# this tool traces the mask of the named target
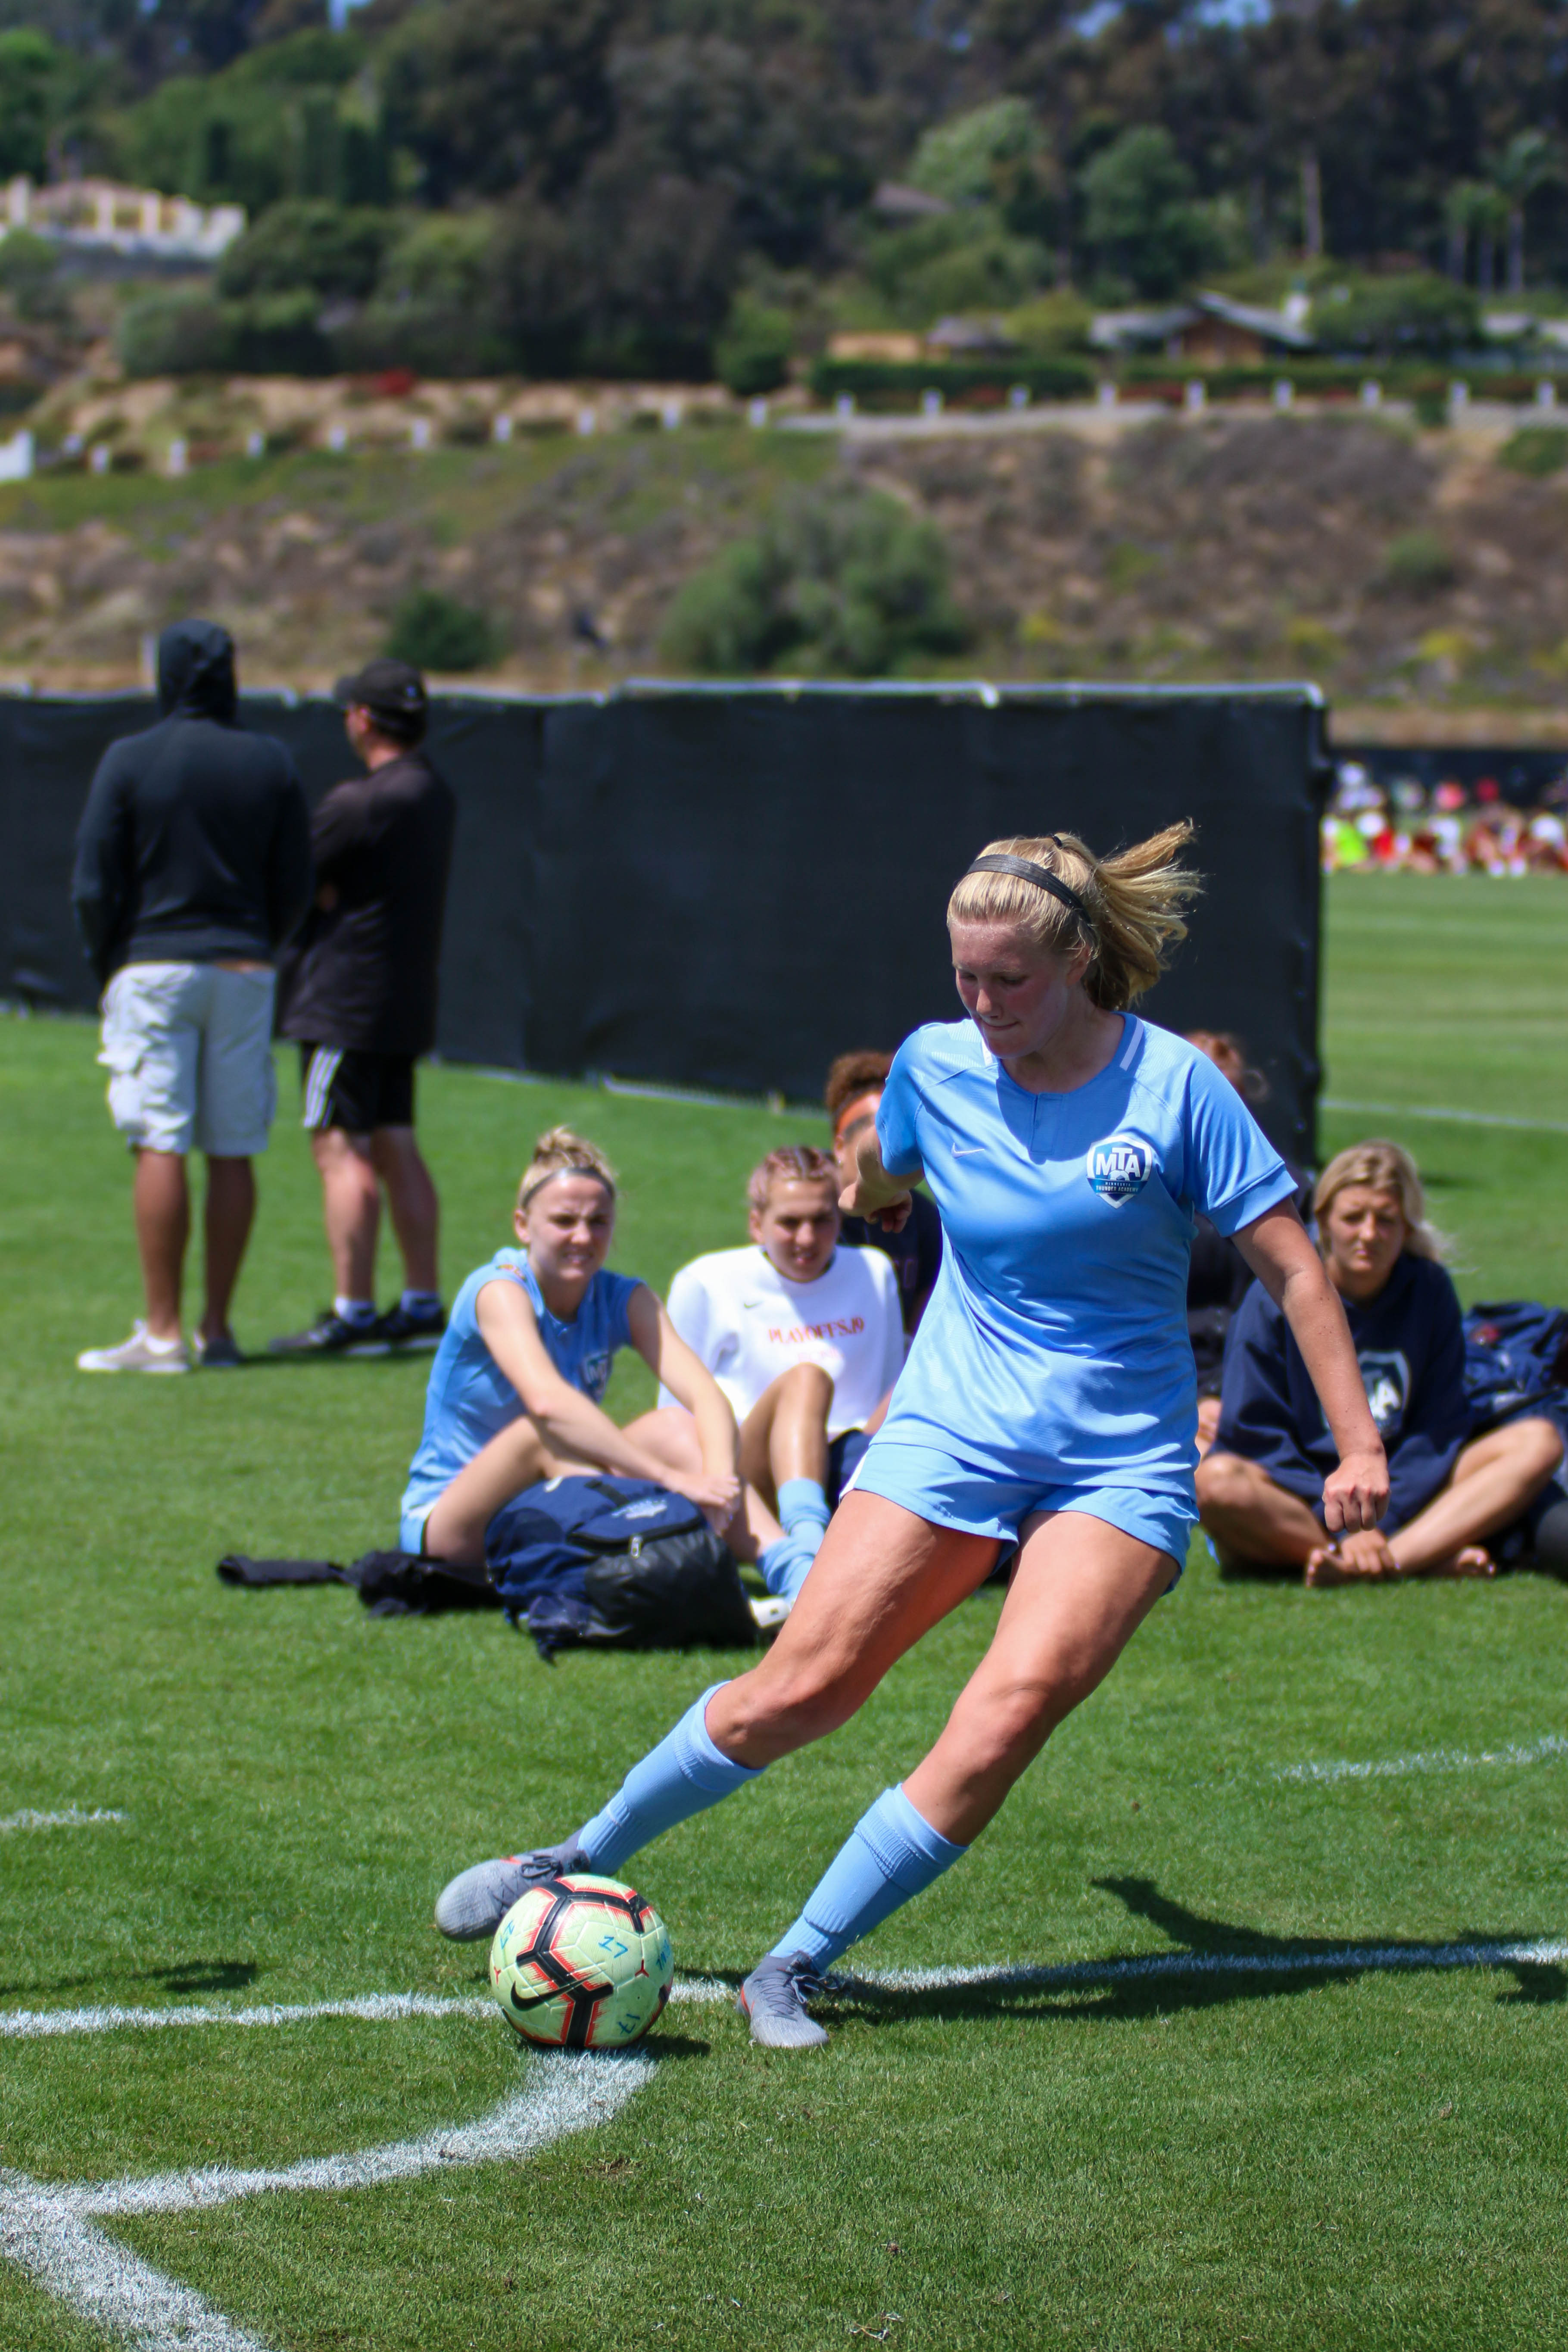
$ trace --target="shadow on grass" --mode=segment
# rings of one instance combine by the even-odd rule
[[[196,1959],[176,1964],[157,1964],[136,1971],[100,1968],[88,1974],[51,1979],[39,1978],[0,1983],[0,2000],[21,1995],[56,1994],[89,1989],[109,1999],[119,1987],[152,1983],[172,1995],[243,1990],[254,1983],[260,1970],[255,1962]]]
[[[915,1971],[879,1983],[852,1979],[833,1995],[836,2007],[878,2025],[917,2015],[944,2021],[1000,2013],[1015,2017],[1137,2021],[1264,1999],[1298,1996],[1330,1982],[1351,1982],[1365,1975],[1485,1968],[1507,1970],[1516,1982],[1499,2000],[1541,2006],[1568,2000],[1568,1971],[1553,1960],[1533,1958],[1516,1949],[1537,1939],[1519,1934],[1474,1935],[1439,1945],[1398,1938],[1383,1940],[1284,1937],[1194,1912],[1162,1892],[1148,1879],[1120,1877],[1092,1882],[1169,1936],[1177,1948],[1072,1964],[953,1971]]]

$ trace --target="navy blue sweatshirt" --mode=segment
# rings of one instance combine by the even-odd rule
[[[1465,1352],[1460,1306],[1448,1276],[1439,1264],[1403,1252],[1383,1290],[1367,1303],[1342,1299],[1374,1421],[1389,1457],[1391,1498],[1381,1528],[1390,1534],[1416,1517],[1444,1485],[1471,1427],[1464,1384]],[[1225,1356],[1217,1448],[1254,1461],[1281,1486],[1316,1507],[1339,1457],[1303,1360],[1280,1309],[1255,1281],[1231,1324]]]
[[[309,814],[291,757],[275,739],[241,730],[237,723],[233,645],[226,632],[212,624],[187,621],[165,630],[159,642],[159,692],[163,719],[150,730],[111,743],[99,764],[79,831],[71,894],[79,928],[101,982],[125,963],[270,961],[304,913],[313,887]]]

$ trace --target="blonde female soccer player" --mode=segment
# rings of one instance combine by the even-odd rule
[[[993,843],[952,891],[947,912],[963,1021],[920,1029],[897,1055],[846,1211],[896,1219],[907,1213],[910,1179],[922,1171],[945,1227],[942,1268],[892,1402],[772,1652],[750,1672],[705,1693],[596,1816],[560,1846],[467,1870],[440,1896],[437,1924],[454,1936],[487,1935],[529,1882],[573,1867],[615,1872],[651,1837],[742,1786],[773,1761],[847,1722],[899,1657],[983,1581],[1005,1549],[1018,1555],[993,1641],[934,1747],[904,1783],[879,1797],[738,1997],[757,2042],[795,2048],[826,2039],[806,2007],[826,1966],[963,1855],[1058,1724],[1101,1681],[1147,1612],[1179,1576],[1194,1517],[1194,1376],[1184,1311],[1188,1249],[1196,1213],[1233,1236],[1287,1317],[1325,1411],[1340,1456],[1323,1486],[1329,1528],[1374,1527],[1385,1506],[1389,1477],[1340,1303],[1293,1206],[1294,1180],[1212,1061],[1128,1009],[1156,978],[1197,882],[1177,861],[1192,828],[1184,824],[1102,862],[1073,835]]]
[[[502,1249],[464,1282],[431,1367],[423,1433],[402,1502],[402,1549],[456,1564],[482,1565],[490,1523],[521,1491],[555,1475],[609,1471],[658,1482],[695,1502],[721,1531],[736,1519],[741,1500],[736,1419],[716,1382],[674,1330],[662,1303],[644,1283],[604,1269],[614,1232],[616,1194],[614,1172],[599,1150],[563,1127],[542,1135],[520,1185],[514,1218],[518,1247]],[[632,1345],[686,1411],[655,1411],[620,1429],[600,1408],[616,1351]],[[731,1538],[746,1544],[742,1524]]]

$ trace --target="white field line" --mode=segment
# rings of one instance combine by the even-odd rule
[[[429,1996],[407,1993],[377,1995],[295,2005],[265,2005],[238,2010],[196,2004],[153,2008],[100,2006],[70,2010],[0,2011],[0,2038],[46,2038],[126,2030],[147,2031],[216,2025],[246,2028],[284,2026],[333,2016],[379,2022],[456,2014],[480,2017],[495,2013],[495,2005],[488,1996]]]
[[[208,2209],[261,2194],[363,2189],[406,2179],[443,2168],[523,2158],[538,2152],[561,2137],[605,2122],[654,2076],[654,2059],[636,2052],[627,2053],[542,2054],[532,2059],[526,2084],[474,2124],[437,2128],[415,2137],[353,2154],[308,2158],[282,2167],[243,2168],[224,2165],[141,2179],[61,2189],[53,2192],[63,2207],[80,2216],[112,2217]]]
[[[1568,1758],[1568,1738],[1548,1735],[1528,1745],[1513,1745],[1476,1752],[1445,1749],[1413,1753],[1378,1760],[1311,1762],[1279,1768],[1272,1774],[1275,1780],[1314,1784],[1475,1770],[1491,1767],[1521,1766]]]
[[[542,2055],[532,2060],[527,2084],[476,2123],[432,2130],[414,2138],[346,2155],[305,2159],[289,2166],[248,2169],[226,2166],[91,2185],[49,2187],[12,2172],[0,2172],[0,2253],[25,2269],[47,2292],[137,2352],[266,2352],[266,2347],[195,2294],[90,2226],[88,2216],[120,2217],[210,2209],[254,2195],[374,2187],[448,2167],[525,2158],[562,2137],[605,2122],[654,2075],[654,2061],[640,2053],[574,2056]]]
[[[0,2254],[27,2273],[39,2286],[80,2316],[139,2352],[266,2352],[266,2347],[195,2294],[73,2214],[56,2191],[13,2172],[0,2172]]]
[[[62,1828],[73,1828],[126,1822],[130,1817],[125,1811],[112,1809],[82,1810],[73,1805],[62,1811],[49,1812],[27,1810],[0,1819],[0,1834]]]
[[[1449,1108],[1397,1103],[1322,1097],[1321,1108],[1336,1112],[1402,1117],[1436,1123],[1449,1123],[1550,1134],[1568,1134],[1568,1123],[1541,1120]]]

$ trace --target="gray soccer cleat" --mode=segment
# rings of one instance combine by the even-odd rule
[[[809,2016],[805,2003],[821,1993],[824,1984],[815,1963],[804,1953],[765,1956],[745,1980],[736,1997],[736,2007],[750,2019],[752,2041],[763,2046],[777,2048],[801,2048],[826,2045],[827,2032]]]
[[[475,1941],[491,1937],[510,1909],[532,1884],[575,1872],[590,1872],[593,1867],[574,1836],[558,1845],[518,1855],[492,1859],[472,1865],[451,1880],[437,1900],[434,1924],[443,1935],[454,1940]]]

